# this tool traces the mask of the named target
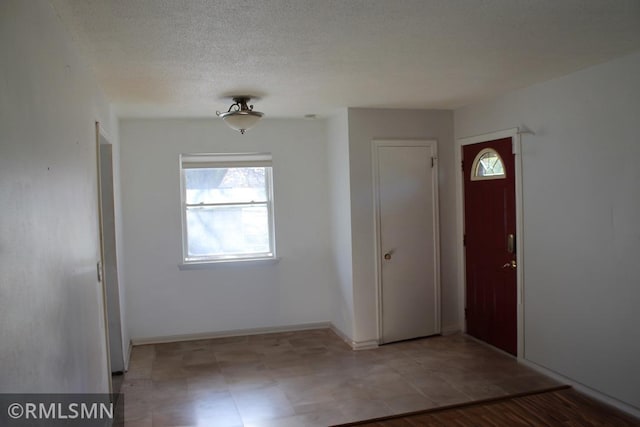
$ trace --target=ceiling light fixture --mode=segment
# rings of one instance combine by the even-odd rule
[[[263,116],[263,112],[253,111],[253,105],[246,105],[251,100],[251,96],[245,95],[240,96],[233,96],[232,98],[234,102],[229,108],[227,112],[216,111],[216,115],[222,118],[228,126],[235,130],[239,130],[241,134],[244,134],[246,130],[251,129]]]

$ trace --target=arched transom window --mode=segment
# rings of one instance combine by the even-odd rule
[[[494,179],[502,179],[506,177],[503,161],[499,154],[492,148],[485,148],[477,154],[473,162],[471,172],[471,181]]]

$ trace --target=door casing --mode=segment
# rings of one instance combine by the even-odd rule
[[[465,250],[463,242],[464,232],[464,184],[461,170],[462,152],[462,146],[506,138],[511,138],[515,167],[515,187],[516,233],[517,237],[516,242],[517,282],[517,357],[520,359],[524,358],[525,351],[524,330],[524,268],[525,270],[523,243],[526,237],[523,232],[522,187],[522,176],[521,133],[518,127],[505,130],[456,139],[455,149],[456,185],[456,213],[457,227],[458,289],[458,312],[462,330],[466,332],[465,312],[466,302],[466,293]]]
[[[383,343],[382,291],[382,268],[381,227],[378,177],[379,173],[378,164],[378,148],[383,146],[394,147],[430,147],[432,155],[432,165],[434,176],[432,189],[433,193],[434,243],[434,269],[435,307],[436,333],[441,333],[441,295],[440,272],[440,233],[438,183],[438,156],[436,140],[412,140],[400,139],[396,140],[382,139],[372,140],[372,168],[373,176],[374,226],[375,246],[374,250],[375,264],[376,297],[377,317],[377,335],[379,344]]]
[[[115,228],[109,229],[111,233],[110,241],[111,251],[109,257],[109,266],[106,261],[106,238],[105,234],[106,228],[105,207],[103,203],[103,197],[108,196],[113,198],[113,165],[111,156],[108,160],[110,171],[103,171],[102,156],[102,147],[108,146],[109,151],[112,147],[108,135],[97,121],[95,125],[96,135],[96,144],[98,208],[98,225],[100,249],[100,260],[98,264],[98,278],[102,288],[103,310],[103,316],[105,328],[106,354],[110,394],[114,392],[112,380],[112,372],[114,367],[117,371],[125,371],[124,351],[121,332],[121,318],[119,302],[119,292],[117,276],[118,265],[116,253],[116,233]],[[111,193],[103,194],[104,183],[103,178],[103,172],[107,172],[111,180]],[[115,225],[114,212],[110,212],[111,216],[109,223]],[[112,331],[109,325],[111,319],[116,326],[116,331]],[[117,359],[112,359],[112,353],[117,354]],[[109,276],[106,271],[109,267]],[[114,335],[115,340],[109,335]]]

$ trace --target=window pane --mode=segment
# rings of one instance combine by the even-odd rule
[[[201,207],[187,208],[186,215],[188,234],[187,258],[212,257],[223,257],[231,255],[245,255],[270,253],[269,236],[269,223],[267,205],[241,206]]]
[[[186,204],[261,202],[267,201],[266,172],[267,167],[237,167],[235,168],[200,168],[184,169],[186,196]]]
[[[499,155],[495,151],[491,150],[486,152],[482,154],[477,163],[476,172],[476,176],[500,176],[504,175],[504,169],[502,161]]]

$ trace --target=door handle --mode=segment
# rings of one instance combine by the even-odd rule
[[[383,258],[386,260],[391,260],[393,252],[395,251],[391,250],[387,252],[383,255]]]
[[[516,260],[512,260],[512,261],[506,263],[501,267],[504,269],[508,268],[515,269],[517,268],[517,265]]]

